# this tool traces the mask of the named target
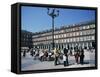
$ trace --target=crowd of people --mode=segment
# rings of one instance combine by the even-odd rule
[[[70,51],[69,53],[69,49],[64,48],[63,52],[62,53],[62,57],[64,66],[68,66],[69,65],[69,61],[68,56],[71,55],[69,56],[74,56],[75,58],[76,63],[79,64],[79,63],[82,64],[84,63],[84,51],[81,47],[81,49],[76,48],[75,50],[74,48],[74,52],[70,50]],[[60,54],[59,50],[55,49],[54,51],[55,59],[55,65],[58,65],[58,59],[61,53]],[[79,60],[80,58],[80,62]]]
[[[32,56],[34,60],[38,60],[37,59],[41,61],[41,62],[46,61],[54,61],[54,64],[55,66],[61,64],[60,60],[63,61],[63,65],[65,66],[69,66],[69,61],[68,57],[70,56],[74,56],[76,64],[84,64],[84,56],[85,58],[84,51],[85,49],[84,48],[80,48],[80,49],[77,47],[73,48],[70,49],[66,48],[65,48],[62,50],[55,48],[53,48],[55,49],[50,51],[47,49],[31,49],[28,51],[27,52],[29,52],[31,56]],[[26,51],[23,52],[23,57],[25,57],[26,56]]]

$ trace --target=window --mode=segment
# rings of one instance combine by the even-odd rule
[[[70,42],[72,42],[72,38],[70,38]]]
[[[83,26],[83,29],[86,29],[86,26]]]
[[[58,38],[60,38],[60,35],[58,35]]]
[[[83,37],[83,40],[86,41],[87,40],[86,37]]]
[[[62,43],[65,41],[62,39],[61,42]]]
[[[90,28],[95,28],[95,24],[91,24],[93,25],[90,25]]]
[[[66,29],[66,32],[68,32],[68,29]]]
[[[49,39],[52,39],[52,36],[49,36]]]
[[[66,34],[64,34],[64,37],[66,37]]]
[[[68,37],[68,33],[66,33],[66,37]]]
[[[90,30],[90,33],[93,34],[95,33],[95,30]]]
[[[70,30],[71,31],[73,31],[72,27]]]
[[[69,42],[69,39],[67,39],[67,42]]]
[[[79,37],[77,37],[77,41],[79,41]]]
[[[85,31],[83,31],[83,35],[85,35],[89,33],[87,30]]]
[[[64,39],[64,43],[66,43],[66,39]]]
[[[90,28],[89,24],[86,29],[89,29]]]
[[[59,32],[57,31],[53,32],[56,34]]]
[[[76,27],[76,30],[79,30],[79,27]]]
[[[67,29],[66,32],[69,32],[70,30],[71,29]]]
[[[61,41],[63,40],[59,40],[59,43],[63,42]]]
[[[80,31],[80,35],[82,35],[82,31]]]
[[[48,36],[48,39],[50,39],[50,36]]]
[[[64,35],[64,34],[61,35],[63,39]]]
[[[67,33],[67,36],[70,37],[70,33]]]
[[[74,31],[75,31],[75,28],[71,29]]]
[[[75,36],[75,32],[73,32],[73,36]]]
[[[58,43],[58,40],[56,40],[56,43]]]
[[[82,27],[79,27],[79,30],[82,30]]]
[[[54,40],[56,37],[56,35],[54,35]]]
[[[60,33],[60,38],[62,38],[62,35]]]
[[[79,41],[83,41],[83,37],[81,37],[80,36]]]
[[[63,33],[64,31],[65,30],[61,30],[60,33]]]
[[[80,35],[79,34],[79,32],[76,32],[76,36]]]
[[[70,33],[70,38],[72,35],[72,33]]]
[[[95,40],[95,36],[91,36],[91,40]]]
[[[56,35],[56,38],[58,38],[58,35]]]
[[[90,36],[88,36],[87,35],[86,40],[90,40]]]
[[[74,43],[76,41],[74,37],[73,40]]]

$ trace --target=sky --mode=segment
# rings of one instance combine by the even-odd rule
[[[47,13],[47,8],[45,7],[35,7],[29,6],[31,7],[27,6],[22,6],[21,9],[21,28],[22,30],[26,30],[34,33],[35,32],[39,32],[44,30],[51,29],[52,27],[52,19]],[[95,10],[88,10],[72,9],[67,9],[57,8],[55,9],[61,11],[59,12],[59,16],[55,18],[54,22],[55,20],[54,26],[59,28],[60,27],[66,25],[66,26],[72,24],[74,24],[87,21],[94,20],[95,20]],[[52,8],[50,8],[50,12],[52,12]],[[55,13],[57,13],[56,10]]]

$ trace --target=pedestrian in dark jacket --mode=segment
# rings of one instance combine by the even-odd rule
[[[66,57],[66,63],[65,67],[67,65],[68,66],[69,65],[68,60],[68,49],[64,48],[64,54]]]
[[[26,51],[24,49],[23,53],[23,57],[27,56],[26,55]]]
[[[80,56],[80,64],[84,64],[84,49],[81,49]]]

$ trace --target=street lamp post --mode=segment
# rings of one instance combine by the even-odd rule
[[[55,45],[54,40],[54,18],[59,16],[59,10],[56,10],[57,14],[55,14],[55,8],[51,10],[53,11],[50,13],[49,14],[50,10],[49,7],[47,13],[52,19],[52,49],[54,50]]]

